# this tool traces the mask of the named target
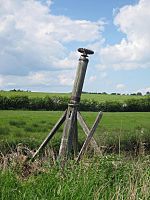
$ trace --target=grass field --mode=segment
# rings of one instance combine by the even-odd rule
[[[44,139],[60,116],[61,116],[62,112],[50,111],[0,111],[0,131],[1,149],[3,149],[3,142],[7,141],[9,143],[18,141],[30,143],[31,148],[35,148]],[[139,112],[135,113],[119,113],[104,113],[102,120],[95,134],[95,137],[100,146],[116,146],[116,149],[120,144],[120,148],[124,148],[128,146],[132,146],[133,143],[141,141],[148,143],[150,142],[150,125],[149,121],[150,117],[150,113]],[[87,112],[88,113],[83,112],[82,114],[87,124],[91,127],[96,117],[97,113]],[[62,126],[56,135],[53,139],[54,143],[58,145],[61,135],[63,126]],[[85,137],[79,125],[79,137],[81,144]]]
[[[94,100],[99,102],[110,101],[124,102],[126,100],[136,98],[134,99],[144,98],[147,96],[140,96],[134,95],[136,96],[128,95],[119,95],[103,94],[87,94],[83,93],[81,97],[81,99],[94,99]],[[16,92],[10,91],[12,92],[6,91],[0,91],[0,95],[6,96],[11,97],[9,96],[14,96],[27,95],[27,96],[32,98],[35,97],[40,97],[51,96],[49,97],[55,96],[66,97],[70,97],[71,95],[71,93],[52,93],[36,92]]]
[[[52,127],[62,114],[62,112],[42,111],[5,111],[0,111],[0,181],[0,199],[5,200],[34,200],[91,200],[136,200],[150,200],[150,157],[145,149],[150,147],[150,113],[139,113],[104,113],[102,120],[95,134],[95,138],[103,152],[102,156],[98,155],[92,156],[86,154],[82,161],[78,165],[73,161],[68,161],[66,168],[62,171],[59,166],[59,163],[54,163],[47,153],[47,157],[39,158],[34,162],[29,164],[24,163],[24,156],[15,149],[16,145],[23,145],[31,149],[37,149]],[[91,127],[97,114],[94,112],[83,112],[82,114],[87,124]],[[57,134],[52,140],[50,144],[57,151],[59,147],[63,127],[61,127]],[[85,137],[79,126],[79,141],[81,145]]]

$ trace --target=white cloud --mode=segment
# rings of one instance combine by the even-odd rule
[[[50,72],[43,72],[39,71],[41,72],[29,73],[31,74],[23,76],[11,75],[3,75],[3,87],[9,88],[10,86],[18,88],[19,86],[20,88],[24,87],[28,88],[32,86],[36,86],[38,88],[39,85],[48,85],[50,86],[53,82],[54,84],[53,74]]]
[[[124,86],[126,85],[121,83],[116,85],[116,89],[121,89],[119,90],[125,89],[126,86]]]
[[[89,79],[90,82],[94,82],[97,78],[96,76],[90,76]]]
[[[24,77],[27,79],[28,79],[28,83],[27,84],[38,86],[39,85],[51,85],[53,80],[53,73],[46,71],[40,71],[32,73],[31,73],[27,76]]]
[[[54,70],[62,68],[70,68],[75,61],[76,56],[72,54],[68,53],[66,46],[69,42],[75,41],[91,43],[97,40],[101,40],[102,38],[100,33],[103,29],[103,22],[99,21],[95,22],[84,20],[73,20],[68,17],[62,16],[56,16],[51,14],[50,6],[52,1],[48,0],[45,4],[35,0],[6,0],[0,0],[0,68],[0,74],[11,75],[26,75],[31,72],[35,72],[41,70]]]
[[[77,67],[79,57],[79,53],[77,52],[71,52],[63,59],[61,59],[54,62],[54,65],[63,69],[64,68],[69,69],[73,69]]]
[[[66,74],[62,74],[58,76],[58,78],[60,85],[67,86],[72,86],[74,81],[73,76],[67,73]]]
[[[72,86],[74,78],[74,74],[73,71],[71,71],[69,72],[68,70],[60,73],[60,71],[42,71],[32,72],[27,75],[18,76],[16,75],[6,75],[0,76],[0,89],[7,88],[8,90],[12,88],[22,88],[26,90],[29,89],[29,91],[32,87],[32,90],[37,91],[39,91],[39,89],[43,88],[43,91],[52,91],[54,87],[65,86],[69,87]]]
[[[100,66],[110,67],[116,69],[128,69],[145,68],[150,67],[150,33],[150,1],[148,0],[140,0],[138,4],[134,5],[127,5],[120,9],[114,20],[114,24],[118,26],[119,30],[125,34],[126,34],[126,38],[123,38],[120,43],[111,46],[107,46],[104,48],[100,50],[101,62]]]
[[[0,88],[3,87],[3,83],[4,81],[2,76],[0,74]]]

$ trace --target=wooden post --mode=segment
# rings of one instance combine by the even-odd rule
[[[92,137],[100,120],[102,116],[102,112],[100,112],[91,130],[90,131],[82,117],[78,111],[78,108],[82,91],[85,76],[88,63],[88,54],[93,54],[94,52],[90,50],[84,48],[80,48],[77,50],[81,53],[82,53],[79,59],[79,61],[76,75],[70,101],[68,105],[68,109],[66,110],[62,116],[55,125],[49,134],[40,146],[33,156],[31,160],[34,160],[35,156],[45,147],[48,142],[54,135],[63,122],[65,122],[59,151],[59,155],[58,157],[61,162],[61,164],[65,164],[65,162],[68,156],[72,154],[72,149],[74,153],[74,157],[77,157],[78,151],[78,137],[77,124],[77,120],[78,120],[80,124],[87,136],[87,137],[80,152],[78,156],[77,161],[79,161],[84,152],[85,152],[86,148],[90,141],[95,149],[98,150],[98,146],[96,142]]]
[[[93,51],[81,48],[80,48],[77,50],[81,53],[82,53],[79,59],[79,61],[76,75],[72,92],[70,103],[68,104],[68,108],[67,115],[63,132],[63,134],[59,151],[59,158],[60,160],[64,160],[71,151],[71,147],[73,147],[74,154],[76,157],[78,150],[77,152],[78,145],[78,141],[77,122],[77,113],[78,107],[80,100],[81,95],[84,81],[85,76],[88,62],[89,61],[87,58],[87,54],[91,54],[95,53]]]
[[[64,160],[66,160],[68,155],[71,151],[72,147],[73,143],[72,145],[72,139],[70,138],[73,138],[72,134],[74,133],[74,126],[76,118],[75,118],[77,110],[75,109],[77,108],[73,108],[70,106],[69,105],[66,118],[64,127],[63,132],[61,143],[59,151],[59,159]],[[69,142],[69,137],[71,140]]]

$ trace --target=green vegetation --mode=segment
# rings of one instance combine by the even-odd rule
[[[28,200],[37,199],[58,200],[106,200],[113,199],[111,200],[122,199],[126,200],[133,199],[137,199],[146,200],[150,199],[150,178],[149,157],[147,156],[143,158],[134,159],[129,159],[122,157],[112,156],[95,157],[90,159],[85,159],[78,165],[72,162],[68,163],[66,167],[63,171],[59,169],[59,165],[55,165],[50,166],[49,162],[44,162],[43,160],[43,165],[39,165],[35,163],[28,165],[22,165],[16,162],[16,166],[9,166],[6,170],[2,169],[0,175],[0,186],[1,190],[0,195],[0,199],[3,200],[9,199],[10,200]],[[31,172],[30,176],[25,176],[30,168]]]
[[[69,161],[63,171],[60,167],[58,162],[54,161],[49,149],[53,149],[55,155],[58,150],[63,127],[58,131],[43,154],[32,163],[25,162],[27,151],[34,150],[39,146],[50,130],[62,114],[60,111],[32,111],[0,110],[0,164],[0,199],[19,200],[30,200],[34,199],[47,200],[72,200],[106,200],[110,199],[114,200],[121,199],[128,200],[137,199],[146,200],[150,199],[150,157],[147,155],[150,148],[150,125],[149,121],[150,117],[150,112],[115,112],[111,112],[104,113],[102,120],[94,136],[102,151],[102,155],[97,156],[92,153],[91,148],[78,165],[73,161]],[[96,117],[97,113],[93,112],[82,112],[82,116],[90,127],[91,127]],[[85,136],[79,126],[79,145],[82,145]]]
[[[125,151],[134,150],[134,151],[139,148],[139,144],[144,143],[145,147],[149,149],[150,143],[150,125],[149,121],[150,117],[150,112],[143,113],[145,112],[129,113],[124,112],[122,113],[115,112],[117,113],[105,113],[99,126],[95,134],[95,137],[100,146],[102,146],[104,151],[112,151],[117,152],[125,150]],[[17,143],[22,143],[28,146],[32,149],[37,148],[41,142],[47,135],[48,133],[59,118],[63,112],[47,111],[0,111],[0,152],[10,148],[10,144],[13,148]],[[96,117],[97,113],[93,112],[82,113],[85,120],[89,126],[91,126]],[[52,140],[53,145],[58,149],[59,144],[63,127],[61,127],[59,131],[56,135]],[[79,125],[80,138],[80,145],[85,137]]]
[[[30,92],[22,91],[0,91],[0,95],[9,97],[14,96],[22,96],[20,95],[25,96],[27,96],[33,98],[38,97],[42,97],[40,98],[48,96],[50,97],[57,96],[64,97],[68,97],[71,95],[68,93],[54,93],[38,92],[32,92],[28,91]]]
[[[144,98],[147,96],[135,95],[122,95],[104,94],[97,94],[83,93],[81,97],[81,99],[92,100],[92,99],[99,102],[112,101],[123,102],[129,99],[134,99],[132,98],[139,99]],[[31,98],[35,98],[38,97],[43,98],[47,96],[52,97],[56,96],[59,97],[65,97],[69,98],[71,95],[71,93],[49,93],[39,92],[35,92],[15,91],[0,91],[0,95],[9,97],[14,96],[27,96]]]
[[[25,96],[21,95],[7,96],[0,95],[0,109],[3,110],[20,110],[18,109],[27,110],[60,110],[64,110],[66,109],[68,105],[69,99],[68,97],[53,96],[53,97],[48,96],[42,97],[33,97]],[[84,111],[97,111],[101,110],[107,112],[138,112],[149,112],[150,110],[150,97],[146,96],[148,97],[143,98],[127,99],[127,100],[123,102],[117,101],[107,101],[101,102],[103,101],[97,101],[90,99],[82,99],[79,106],[79,110]]]

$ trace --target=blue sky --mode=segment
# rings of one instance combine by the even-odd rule
[[[144,93],[150,90],[149,73],[150,75],[150,23],[149,18],[150,0],[89,0],[77,1],[63,0],[20,0],[0,0],[0,90],[9,90],[13,88],[27,90],[49,92],[71,92],[79,56],[76,49],[80,47],[84,47],[89,48],[95,51],[94,55],[90,56],[90,60],[84,85],[84,91],[95,92],[108,92],[131,93],[140,91]]]
[[[52,6],[52,13],[56,15],[64,15],[76,20],[77,19],[83,19],[92,21],[96,21],[100,19],[104,19],[108,25],[106,25],[105,30],[103,34],[105,36],[106,40],[109,44],[113,44],[120,41],[120,39],[124,36],[123,33],[119,32],[113,24],[113,15],[116,13],[112,13],[116,10],[116,11],[121,7],[127,5],[132,5],[136,4],[139,0],[93,0],[95,1],[88,0],[84,0],[82,1],[78,0],[74,1],[66,0],[61,1],[59,0],[54,0]]]

